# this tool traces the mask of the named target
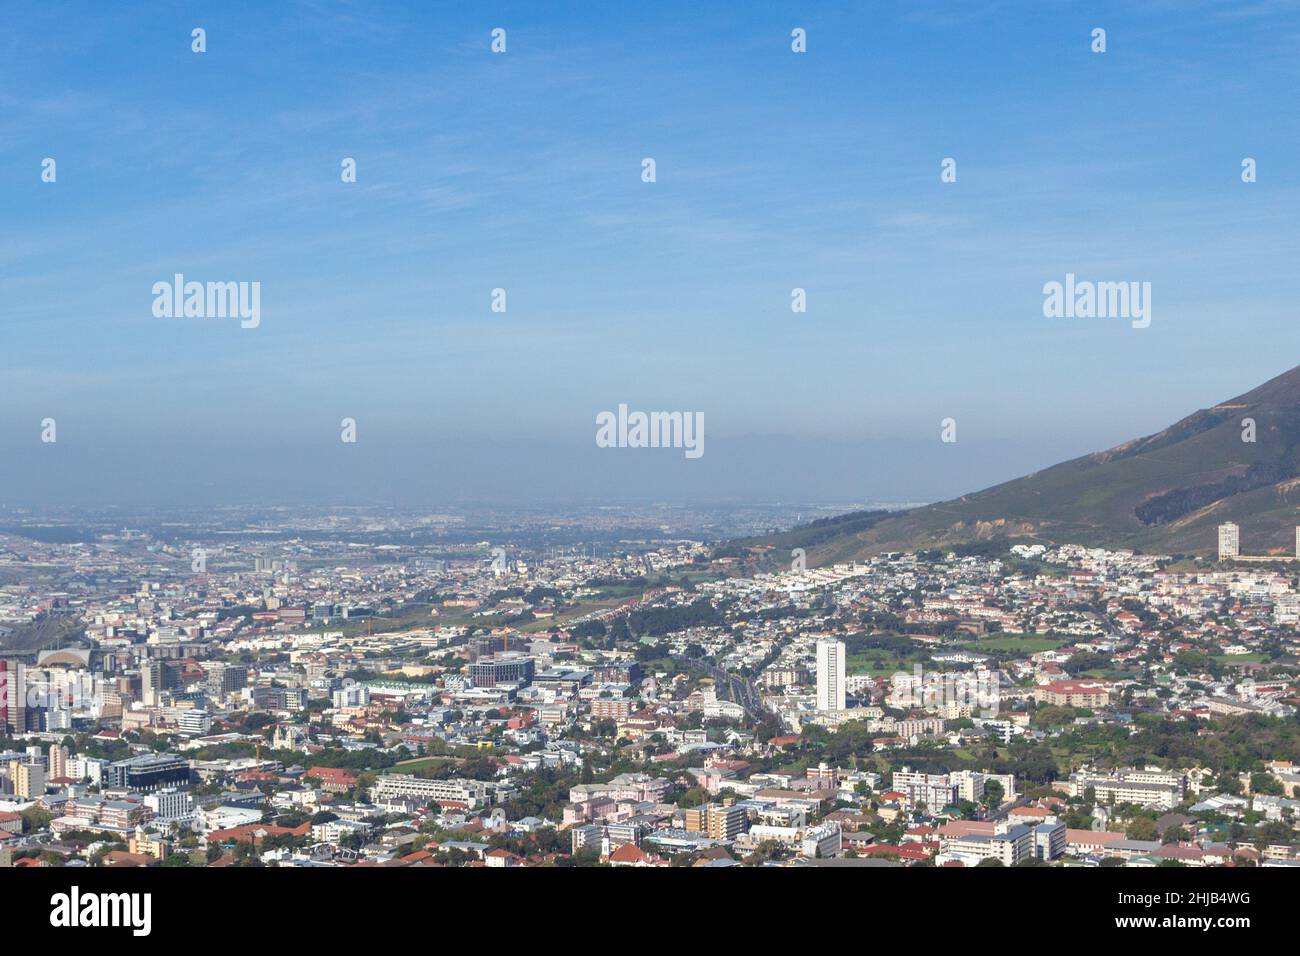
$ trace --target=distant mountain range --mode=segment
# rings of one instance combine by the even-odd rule
[[[955,499],[901,512],[859,512],[806,525],[785,533],[738,544],[773,548],[774,557],[786,549],[805,548],[809,566],[849,560],[887,551],[914,551],[1002,539],[1129,548],[1152,553],[1209,555],[1217,552],[1217,524],[1231,520],[1240,526],[1242,554],[1295,555],[1295,528],[1300,522],[1300,370],[1299,366],[1238,397],[1194,413],[1162,431]]]

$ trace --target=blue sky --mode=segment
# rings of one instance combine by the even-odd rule
[[[290,497],[379,494],[465,497],[908,499],[949,496],[1151,431],[1297,364],[1297,86],[1300,79],[1300,11],[1294,3],[1165,2],[1112,4],[920,3],[712,4],[260,4],[8,5],[0,52],[0,301],[5,347],[0,353],[0,499],[62,501],[203,497],[199,487],[238,489],[251,467]],[[594,449],[594,415],[618,405],[705,412],[706,458],[683,464],[674,453]],[[1043,318],[1041,287],[1067,274],[1153,283],[1153,324]],[[150,286],[178,271],[193,279],[261,281],[262,324],[153,318]],[[58,419],[58,447],[39,444],[39,419]],[[938,447],[940,419],[958,420],[958,445]],[[358,445],[339,445],[339,420],[358,420]],[[808,289],[808,313],[790,313],[790,288]],[[508,313],[489,311],[491,288],[508,289]],[[492,27],[507,29],[507,54],[488,51]],[[342,157],[357,158],[358,183],[340,183]],[[791,53],[789,31],[807,29],[808,53]],[[58,160],[58,183],[39,181],[44,156]],[[957,159],[958,182],[940,183],[940,160]],[[1089,32],[1107,29],[1107,53],[1090,53]],[[189,51],[193,27],[206,28],[208,53]],[[1240,182],[1244,156],[1257,159],[1259,182]],[[640,161],[655,158],[658,182],[640,182]]]

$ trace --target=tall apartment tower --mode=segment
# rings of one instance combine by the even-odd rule
[[[68,776],[68,766],[69,753],[67,748],[57,744],[52,744],[48,751],[48,779],[54,779]]]
[[[46,787],[46,776],[44,763],[31,763],[11,759],[9,767],[9,777],[16,796],[24,800],[32,800],[44,796]]]
[[[1234,523],[1228,522],[1218,525],[1218,556],[1220,560],[1237,557],[1239,553],[1239,527]],[[1300,545],[1300,537],[1297,544]]]
[[[726,807],[715,805],[709,805],[706,812],[704,829],[711,840],[732,841],[737,836],[748,829],[748,819],[747,812],[743,807],[735,806]]]
[[[163,665],[161,660],[153,659],[141,662],[140,670],[141,676],[141,700],[147,706],[158,706],[163,676]]]
[[[817,709],[824,711],[845,710],[845,644],[839,641],[818,641],[817,646]]]
[[[1300,526],[1296,526],[1296,557],[1300,560]]]

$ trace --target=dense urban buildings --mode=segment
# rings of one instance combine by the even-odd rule
[[[422,541],[403,529],[431,527],[419,515],[349,520],[302,516],[284,533],[205,534],[186,522],[94,532],[73,543],[43,540],[45,531],[1,534],[0,844],[5,866],[336,866],[730,865],[1051,866],[1299,866],[1300,755],[1296,685],[1300,589],[1291,566],[1000,541],[956,551],[887,554],[856,563],[780,571],[764,543],[719,546],[684,534],[630,541],[627,531],[574,519],[573,535],[619,537],[617,546],[501,538],[445,520]],[[206,551],[205,570],[194,571],[194,550]]]

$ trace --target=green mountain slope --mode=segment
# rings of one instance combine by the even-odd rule
[[[1148,552],[1213,554],[1217,548],[1217,524],[1230,520],[1240,524],[1243,554],[1294,554],[1296,525],[1300,523],[1300,370],[1299,366],[1234,399],[1197,412],[1158,433],[965,496],[880,519],[874,515],[859,528],[842,518],[844,533],[811,535],[808,563],[825,564],[896,550],[911,551],[1006,536],[1048,542],[1132,548]],[[1243,441],[1243,419],[1255,420],[1255,442]],[[801,534],[802,528],[766,542],[778,548]]]

